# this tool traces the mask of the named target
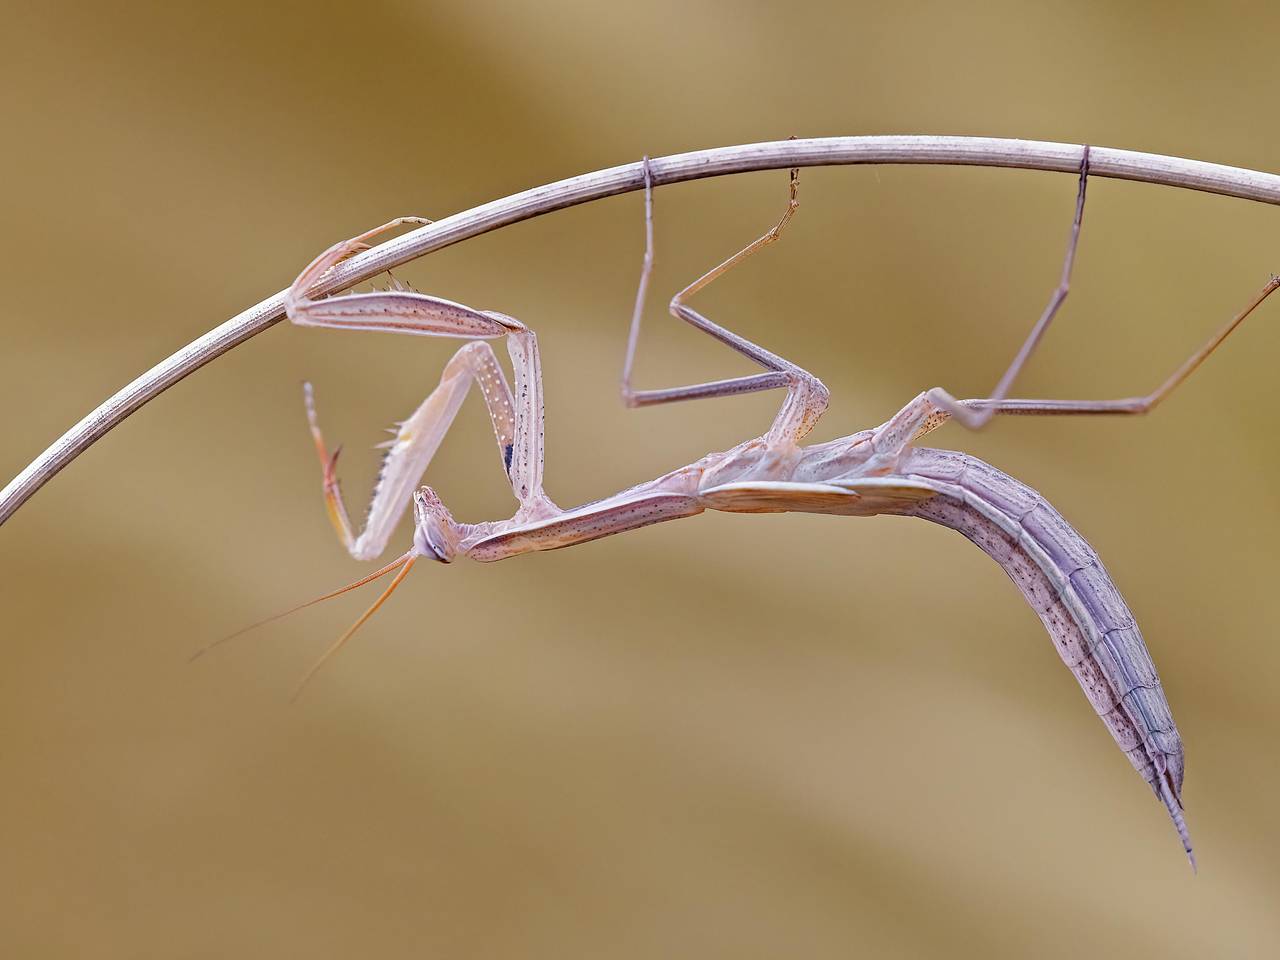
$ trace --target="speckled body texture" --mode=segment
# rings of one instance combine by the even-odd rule
[[[1038,492],[987,463],[957,451],[907,447],[892,459],[892,470],[867,472],[876,452],[874,431],[819,445],[776,452],[757,439],[601,501],[530,522],[460,525],[463,552],[477,560],[493,561],[535,550],[557,549],[658,522],[696,515],[706,509],[740,513],[807,512],[852,516],[890,515],[917,516],[960,532],[1001,565],[1044,624],[1058,652],[1122,751],[1165,805],[1189,858],[1194,859],[1180,800],[1184,766],[1183,746],[1155,669],[1134,618],[1094,550]]]
[[[958,452],[919,448],[908,451],[900,467],[901,473],[934,489],[937,495],[885,511],[915,516],[958,530],[1002,566],[1045,625],[1059,653],[1121,749],[1167,807],[1189,856],[1192,850],[1179,800],[1184,768],[1184,749],[1154,666],[1133,617],[1096,553],[1045,499],[1029,487],[980,460]]]

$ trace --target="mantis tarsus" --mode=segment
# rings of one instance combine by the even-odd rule
[[[318,426],[310,385],[306,389],[307,414],[323,471],[324,493],[333,525],[353,558],[370,561],[381,554],[411,499],[415,510],[415,535],[410,549],[383,568],[322,600],[391,573],[394,581],[306,675],[304,682],[379,608],[420,557],[447,563],[465,555],[484,562],[568,546],[709,510],[745,513],[797,511],[856,516],[887,514],[918,516],[957,530],[997,561],[1027,598],[1116,742],[1164,804],[1194,867],[1194,857],[1182,811],[1183,746],[1138,627],[1093,549],[1036,491],[983,462],[960,452],[915,447],[914,443],[950,419],[976,430],[997,414],[1133,414],[1148,412],[1179,384],[1279,285],[1272,276],[1257,295],[1150,395],[1114,400],[1007,399],[1013,382],[1067,296],[1085,204],[1089,152],[1082,153],[1075,212],[1059,285],[992,394],[984,399],[959,400],[937,386],[917,396],[882,425],[822,444],[800,445],[827,407],[828,391],[816,376],[706,318],[686,302],[698,291],[779,238],[798,206],[798,170],[791,170],[788,209],[770,230],[681,291],[670,301],[670,313],[756,362],[765,372],[718,381],[652,390],[633,390],[631,376],[653,258],[653,190],[646,160],[645,218],[646,248],[621,378],[623,400],[632,407],[776,389],[787,393],[770,427],[764,434],[608,497],[564,511],[543,492],[543,388],[536,335],[517,319],[416,292],[396,282],[391,289],[310,299],[305,293],[327,271],[385,231],[420,218],[402,217],[325,250],[298,276],[285,301],[294,324],[469,339],[446,365],[439,385],[400,426],[386,456],[363,529],[356,533],[346,511],[335,474],[337,453],[330,454]],[[494,429],[502,466],[519,506],[509,519],[470,524],[456,522],[429,485],[415,489],[474,381],[479,386]],[[513,391],[487,340],[505,337],[514,373]]]

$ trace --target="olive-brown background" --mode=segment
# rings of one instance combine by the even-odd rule
[[[1146,420],[1002,421],[978,437],[951,426],[934,438],[991,460],[1045,492],[1098,548],[1140,620],[1188,747],[1185,799],[1202,869],[1192,876],[1162,810],[1109,739],[1017,592],[994,564],[956,534],[912,520],[710,516],[494,566],[424,567],[293,706],[291,686],[365,599],[335,600],[189,665],[189,652],[252,619],[359,575],[325,522],[297,384],[312,378],[331,439],[346,441],[345,487],[358,515],[378,460],[369,447],[434,384],[451,344],[278,326],[173,389],[77,461],[0,531],[3,643],[0,676],[0,954],[15,957],[569,957],[1263,955],[1278,944],[1280,670],[1274,393],[1280,304],[1271,304],[1180,394]],[[579,4],[385,3],[346,8],[306,3],[6,5],[1,90],[0,474],[7,478],[104,396],[199,333],[284,286],[321,247],[398,214],[442,215],[550,180],[640,157],[797,134],[952,133],[1091,142],[1280,171],[1274,8],[1193,4]],[[1018,171],[888,167],[805,171],[800,212],[786,241],[699,299],[707,312],[817,372],[834,392],[819,440],[877,423],[926,385],[978,395],[993,383],[1054,284],[1074,192],[1071,177]],[[615,389],[642,241],[640,197],[631,194],[510,228],[437,254],[399,274],[425,290],[518,316],[540,332],[545,356],[549,493],[565,505],[599,496],[762,430],[777,395],[626,412]],[[1152,186],[1094,181],[1073,297],[1018,392],[1103,398],[1147,391],[1280,266],[1275,209]],[[638,379],[653,387],[750,368],[662,314],[664,297],[765,227],[784,205],[785,174],[777,171],[659,190],[659,269]],[[472,397],[428,476],[463,520],[510,512],[481,404]]]

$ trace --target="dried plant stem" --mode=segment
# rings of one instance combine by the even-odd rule
[[[869,136],[799,139],[715,148],[654,159],[650,165],[655,186],[750,171],[793,167],[858,164],[938,164],[1013,167],[1078,174],[1081,162],[1082,145],[1009,139],[926,136]],[[560,209],[644,188],[644,171],[639,161],[545,185],[467,210],[395,238],[344,262],[313,289],[315,296],[340,291],[425,254],[495,229]],[[0,525],[56,473],[141,406],[201,366],[278,322],[284,315],[282,292],[239,314],[183,348],[130,383],[72,427],[0,491]],[[1193,160],[1093,146],[1090,155],[1090,176],[1144,181],[1280,205],[1280,176]]]

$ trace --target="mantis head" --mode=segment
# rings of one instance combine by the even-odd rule
[[[415,527],[413,553],[447,563],[453,560],[458,550],[458,539],[457,524],[436,493],[429,486],[424,486],[414,493]]]

